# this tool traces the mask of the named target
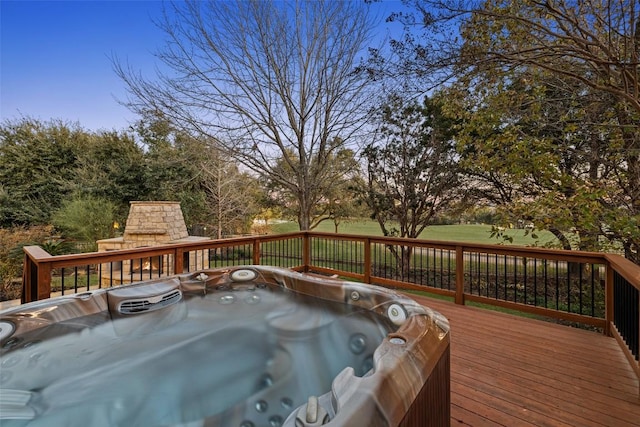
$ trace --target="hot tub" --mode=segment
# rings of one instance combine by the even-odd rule
[[[70,427],[105,426],[271,427],[340,426],[448,426],[450,422],[449,398],[449,329],[447,319],[401,294],[379,287],[301,274],[280,268],[253,266],[205,270],[169,278],[36,302],[0,312],[0,423],[3,427],[22,426]]]

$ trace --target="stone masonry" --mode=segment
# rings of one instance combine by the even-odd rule
[[[127,219],[123,239],[131,245],[131,247],[150,246],[176,241],[189,237],[187,229],[179,202],[137,202],[131,202],[129,215]]]

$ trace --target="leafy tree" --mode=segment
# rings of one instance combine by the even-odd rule
[[[426,98],[423,105],[394,96],[381,110],[380,124],[381,144],[370,144],[364,151],[367,168],[366,202],[384,235],[415,238],[427,227],[437,214],[444,212],[460,200],[461,196],[459,176],[453,136],[453,123],[442,112],[442,100],[437,98]],[[402,247],[402,254],[393,253],[404,270],[408,272],[411,251],[411,247]]]
[[[160,111],[167,119],[194,134],[217,140],[225,150],[263,178],[276,182],[296,199],[298,224],[301,230],[310,230],[319,186],[327,184],[325,176],[331,157],[356,139],[366,123],[369,81],[364,74],[355,72],[358,58],[373,34],[373,24],[364,3],[317,0],[275,3],[262,1],[223,2],[187,0],[173,5],[173,13],[167,13],[161,27],[168,37],[168,43],[158,56],[168,71],[151,80],[145,79],[128,66],[115,61],[115,70],[128,87],[131,97],[126,103],[134,112]],[[284,161],[293,174],[281,175],[279,160]]]
[[[255,217],[259,222],[257,228],[254,224],[254,228],[258,229],[262,233],[266,233],[270,226],[270,222],[274,219],[281,218],[282,216],[279,210],[275,207],[265,207],[265,205],[260,205],[262,206],[259,210]]]
[[[248,231],[253,217],[258,209],[256,202],[259,198],[259,187],[254,178],[240,171],[236,162],[221,149],[218,141],[211,139],[195,138],[175,128],[163,116],[159,115],[139,123],[136,128],[147,151],[145,158],[146,162],[149,191],[146,196],[150,200],[170,200],[177,199],[181,204],[187,225],[200,224],[215,232],[215,236],[220,238],[225,234],[235,234]]]
[[[640,50],[640,7],[635,0],[608,1],[480,0],[402,0],[406,7],[400,12],[393,12],[388,19],[403,24],[406,32],[400,37],[390,40],[398,59],[393,64],[397,73],[457,79],[464,75],[474,74],[481,70],[489,70],[494,75],[521,67],[534,68],[581,83],[599,93],[607,93],[620,102],[620,107],[632,116],[640,112],[639,72]]]
[[[57,229],[61,230],[64,236],[86,244],[92,250],[97,250],[97,242],[95,241],[113,236],[113,226],[115,218],[116,205],[109,200],[90,196],[76,196],[65,201],[59,210],[55,212],[52,218],[52,223]]]
[[[580,231],[582,244],[594,244],[597,234],[603,234],[612,241],[622,242],[628,257],[639,263],[640,237],[640,68],[640,10],[637,1],[552,1],[506,0],[486,1],[414,0],[407,1],[414,13],[397,13],[392,16],[406,25],[413,35],[395,41],[396,51],[403,60],[398,62],[410,73],[429,72],[455,78],[467,88],[468,111],[481,110],[495,127],[492,147],[484,143],[484,158],[489,159],[491,153],[507,149],[515,161],[534,153],[529,163],[549,161],[536,172],[549,179],[557,167],[575,161],[580,154],[581,162],[559,172],[565,182],[541,186],[539,182],[519,182],[513,170],[505,176],[505,169],[484,168],[485,184],[494,186],[496,196],[522,199],[523,190],[537,188],[539,208],[535,216],[544,215],[543,202],[564,201],[553,203],[546,214]],[[557,85],[564,100],[556,105],[564,110],[558,123],[570,116],[579,132],[569,126],[561,130],[566,140],[580,138],[583,142],[580,149],[573,149],[571,144],[561,144],[558,135],[542,135],[531,126],[511,126],[509,111],[486,107],[488,97],[496,99],[498,90],[507,89],[523,75],[535,80],[538,92],[546,84]],[[546,91],[548,103],[543,108],[552,113],[553,95]],[[589,143],[593,144],[604,135],[607,139],[597,143],[597,150],[583,150]],[[537,178],[530,167],[524,171],[528,181]],[[476,115],[477,129],[489,127]],[[599,178],[586,177],[579,168],[588,170]],[[558,219],[556,215],[563,202],[567,206]],[[538,220],[539,227],[556,227]],[[534,205],[519,203],[531,211]],[[577,182],[570,179],[571,175],[578,176]],[[545,119],[547,132],[551,122]],[[544,104],[534,99],[538,108]],[[549,156],[541,155],[545,149]]]
[[[609,181],[603,178],[605,185],[590,185],[578,192],[588,203],[583,204],[602,213],[599,221],[591,221],[591,231],[582,230],[584,235],[595,234],[601,227],[602,221],[606,222],[606,236],[623,243],[628,257],[640,263],[640,128],[640,13],[640,6],[636,1],[550,2],[498,2],[486,3],[475,10],[463,30],[464,45],[462,58],[465,64],[473,64],[480,70],[487,68],[494,73],[519,67],[529,67],[536,70],[549,72],[574,87],[584,88],[593,95],[590,100],[599,98],[607,102],[606,114],[599,116],[600,132],[607,134],[608,144],[599,144],[606,160],[604,167],[613,168],[614,177]],[[574,92],[577,97],[586,92],[583,88],[582,92]],[[587,209],[584,216],[589,217],[591,209]]]
[[[91,136],[88,140],[88,144],[78,153],[77,166],[75,170],[75,177],[72,187],[75,193],[111,201],[115,206],[115,214],[119,222],[124,222],[129,209],[129,202],[133,200],[146,200],[147,195],[151,193],[149,181],[146,172],[144,153],[133,137],[123,132],[109,131],[111,132],[100,132]]]
[[[78,153],[82,147],[88,144],[89,134],[76,125],[72,125],[58,121],[42,122],[32,119],[26,118],[16,121],[6,121],[0,127],[0,198],[2,202],[0,209],[0,227],[10,227],[14,225],[47,224],[52,213],[72,191],[70,184],[74,179]]]
[[[364,203],[362,203],[361,191],[364,186],[364,178],[360,173],[359,169],[353,169],[359,173],[354,173],[350,180],[339,182],[332,188],[327,200],[329,211],[329,218],[334,226],[334,232],[338,234],[340,225],[361,219],[369,215],[368,209]]]
[[[479,3],[465,2],[468,8],[460,9],[460,2],[437,1],[438,6],[454,13],[470,13],[470,17],[461,28],[464,44],[461,52],[464,63],[479,68],[489,67],[495,72],[497,68],[508,70],[519,65],[547,71],[559,77],[563,77],[586,86],[602,94],[608,94],[622,104],[618,106],[633,116],[640,114],[639,72],[640,58],[640,5],[635,0],[578,2],[561,0],[557,1],[499,0]]]
[[[134,130],[138,138],[138,142],[143,148],[144,153],[143,168],[147,191],[137,200],[175,200],[180,202],[186,223],[189,227],[195,224],[205,224],[209,221],[210,213],[206,206],[206,196],[204,190],[201,186],[202,168],[202,158],[207,149],[206,144],[177,129],[161,114],[154,113],[147,115],[134,126]]]
[[[365,206],[361,202],[360,192],[364,185],[364,177],[361,166],[356,159],[355,154],[352,150],[340,150],[332,160],[332,164],[329,170],[333,171],[333,175],[329,175],[330,180],[334,183],[327,185],[322,199],[320,204],[323,208],[325,213],[325,218],[333,222],[335,233],[338,233],[339,227],[342,223],[367,216],[368,212]]]
[[[195,172],[188,156],[185,156],[185,146],[189,137],[175,129],[164,117],[153,114],[147,114],[134,125],[133,129],[138,137],[138,144],[143,147],[144,155],[145,177],[148,187],[148,191],[145,196],[149,200],[172,200],[177,192],[189,187]]]
[[[548,73],[513,73],[500,90],[486,90],[480,104],[470,96],[466,99],[473,104],[457,108],[456,112],[466,111],[465,120],[458,138],[464,166],[476,184],[475,193],[482,200],[488,200],[499,207],[506,221],[513,222],[524,220],[534,223],[538,229],[550,229],[566,250],[575,247],[585,250],[600,249],[598,235],[602,234],[602,210],[598,202],[605,188],[614,185],[611,179],[612,168],[607,165],[605,154],[613,132],[603,126],[594,123],[607,113],[606,102],[592,95],[587,88],[576,88],[564,79]]]

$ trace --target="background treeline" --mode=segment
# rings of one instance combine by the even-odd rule
[[[240,171],[234,162],[222,157],[204,141],[180,134],[164,123],[139,124],[130,130],[90,132],[77,125],[59,121],[43,122],[31,118],[12,122],[4,122],[0,128],[0,227],[7,228],[53,225],[59,234],[77,241],[92,244],[98,239],[112,236],[124,227],[130,200],[180,200],[187,224],[205,226],[213,235],[245,233],[259,208],[261,186],[249,175]]]

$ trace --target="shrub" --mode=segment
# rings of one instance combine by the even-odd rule
[[[67,238],[87,244],[91,250],[97,250],[97,245],[95,241],[106,238],[111,237],[116,209],[115,204],[105,199],[89,196],[82,197],[78,196],[64,202],[61,208],[54,213],[53,218],[53,223]]]
[[[0,228],[0,301],[15,299],[20,298],[21,292],[22,271],[24,255],[22,251],[22,247],[29,244],[42,245],[49,241],[55,240],[52,236],[52,227],[48,226],[34,226],[28,228],[24,227]]]

